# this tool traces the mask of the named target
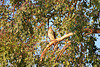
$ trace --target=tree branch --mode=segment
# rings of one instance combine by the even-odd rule
[[[63,36],[60,38],[55,39],[55,40],[50,42],[43,51],[40,58],[42,62],[42,58],[43,56],[46,52],[50,46],[53,46],[51,45],[57,42],[59,42],[68,37],[73,35],[74,34],[76,33],[70,33],[68,34],[67,34]]]
[[[55,60],[56,61],[58,57],[60,58],[58,60],[62,57],[61,56],[67,47],[69,47],[71,45],[71,41],[67,41],[69,42],[65,45],[64,46],[61,50],[57,56]],[[59,55],[60,55],[60,56],[59,56]]]

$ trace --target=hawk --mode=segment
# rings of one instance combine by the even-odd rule
[[[55,33],[52,29],[52,27],[49,27],[48,32],[48,36],[50,40],[51,41],[55,39],[56,39]]]

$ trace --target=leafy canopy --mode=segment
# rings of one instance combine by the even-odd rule
[[[99,66],[99,62],[98,55],[95,54],[96,49],[95,42],[96,41],[95,34],[89,30],[89,29],[93,30],[94,29],[96,30],[97,27],[100,26],[100,18],[99,20],[100,14],[100,0],[11,0],[7,1],[3,0],[0,5],[0,65],[3,66],[9,66],[13,65],[15,67],[31,67],[32,65],[39,66],[63,66],[61,65],[68,66],[76,66],[74,67],[81,66],[79,67],[85,66],[88,64],[90,64],[97,67]],[[41,53],[43,53],[43,51],[50,42],[47,36],[48,28],[48,26],[52,26],[53,29],[56,33],[56,38],[60,38],[66,34],[71,32],[76,34],[71,36],[67,37],[61,41],[57,42],[58,47],[59,48],[54,50],[54,46],[53,45],[49,47],[45,54],[43,55],[43,59],[41,62],[40,59]],[[70,43],[67,42],[70,41]],[[87,28],[88,30],[86,31]]]

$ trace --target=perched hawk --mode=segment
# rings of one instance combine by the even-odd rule
[[[52,29],[52,27],[49,27],[48,32],[48,36],[51,41],[55,39],[56,39],[55,33]]]

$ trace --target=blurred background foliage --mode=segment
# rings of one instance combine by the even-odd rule
[[[1,0],[0,3],[0,66],[3,67],[7,66],[20,67],[30,67],[34,66],[38,67],[45,66],[57,66],[74,67],[72,66],[79,67],[83,67],[91,65],[91,66],[95,67],[99,67],[100,65],[100,55],[96,54],[97,46],[96,48],[95,42],[96,40],[95,35],[94,33],[90,33],[90,31],[84,32],[85,29],[88,28],[92,29],[100,27],[100,0]],[[49,51],[46,52],[45,57],[44,56],[42,63],[40,60],[41,52],[42,54],[43,50],[49,43],[50,42],[47,35],[48,30],[48,26],[52,26],[53,29],[56,33],[56,37],[59,38],[63,36],[67,33],[71,32],[75,32],[75,35],[71,36],[70,37],[65,39],[58,44],[59,49],[55,51],[53,56],[52,54],[54,46],[50,47]],[[67,44],[66,40],[71,40],[71,45],[65,49],[62,53],[62,55],[58,56],[61,51],[59,50],[62,50],[64,45]]]

